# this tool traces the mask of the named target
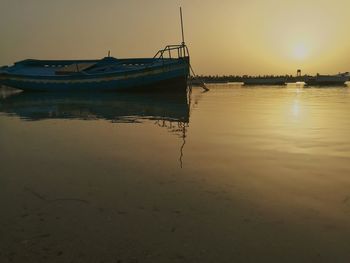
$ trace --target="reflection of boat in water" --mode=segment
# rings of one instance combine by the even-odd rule
[[[309,86],[346,86],[345,81],[346,83],[349,79],[349,74],[348,72],[346,73],[334,75],[319,75],[319,74],[313,77],[308,77],[306,80],[305,78],[305,83]]]
[[[50,119],[66,119],[91,120],[107,120],[114,123],[137,123],[146,120],[152,121],[158,126],[177,136],[182,139],[179,161],[182,168],[183,151],[186,141],[186,133],[189,126],[190,108],[188,95],[187,91],[170,93],[113,93],[107,92],[89,93],[53,93],[47,92],[43,93],[9,92],[5,90],[1,99],[0,96],[0,112],[12,116],[18,116],[23,119],[29,121],[34,121]]]
[[[167,93],[134,93],[130,94],[126,93],[64,93],[18,93],[0,100],[0,111],[7,114],[16,115],[26,120],[61,119],[79,119],[86,120],[103,119],[115,122],[137,122],[143,119],[156,120],[160,120],[189,123],[189,106],[187,102],[187,93],[185,92]]]
[[[285,85],[286,81],[287,80],[283,77],[284,78],[278,77],[271,77],[273,78],[265,77],[267,78],[261,77],[263,78],[246,78],[242,79],[244,85]]]

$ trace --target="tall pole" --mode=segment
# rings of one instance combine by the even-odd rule
[[[183,22],[182,9],[180,6],[180,12],[181,24],[182,38],[182,44],[184,47],[185,44],[184,35]]]

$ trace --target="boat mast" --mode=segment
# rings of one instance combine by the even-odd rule
[[[180,13],[181,25],[182,39],[182,46],[185,46],[184,34],[183,23],[182,8],[181,6],[180,8]]]
[[[181,43],[182,48],[180,49],[183,54],[184,57],[186,57],[186,49],[187,51],[187,55],[189,58],[189,53],[187,48],[185,44],[184,33],[183,20],[182,11],[182,7],[180,7],[180,17],[181,23],[182,41],[182,45]],[[209,87],[208,89],[205,84],[201,79],[196,77],[197,76],[194,71],[191,65],[192,64],[189,64],[189,68],[193,75],[193,78],[197,78],[200,82],[201,83],[201,87],[205,90],[205,92],[209,91]]]

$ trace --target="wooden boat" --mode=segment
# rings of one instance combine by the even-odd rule
[[[122,90],[131,91],[143,89],[148,90],[155,88],[162,90],[164,86],[173,90],[174,88],[186,89],[186,85],[189,72],[190,63],[188,49],[183,42],[181,45],[168,45],[163,49],[158,51],[156,55],[152,58],[118,59],[109,56],[99,60],[41,60],[29,59],[17,62],[13,66],[0,68],[0,84],[26,91],[116,91]],[[172,56],[175,52],[176,57]]]
[[[57,92],[88,91],[122,91],[151,90],[155,89],[164,91],[168,88],[173,91],[175,89],[187,90],[187,81],[190,71],[190,58],[187,46],[185,45],[182,15],[182,10],[180,6],[181,29],[182,33],[182,41],[181,45],[168,45],[163,49],[159,50],[153,58],[119,59],[110,56],[97,60],[41,60],[29,59],[17,62],[13,66],[9,66],[0,67],[0,85],[3,85],[27,91],[53,91]]]

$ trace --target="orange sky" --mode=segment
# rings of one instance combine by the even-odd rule
[[[57,59],[90,58],[104,57],[110,49],[114,57],[150,57],[166,44],[181,43],[178,8],[182,4],[184,12],[186,41],[190,48],[192,62],[197,74],[294,74],[297,68],[301,68],[304,73],[337,73],[341,71],[350,71],[350,35],[348,31],[350,23],[350,1],[346,0],[325,1],[321,0],[286,0],[282,1],[272,0],[223,0],[219,1],[199,0],[174,1],[168,0],[130,0],[126,1],[110,0],[67,0],[53,1],[31,0],[0,0],[0,65],[9,64],[25,58]]]

